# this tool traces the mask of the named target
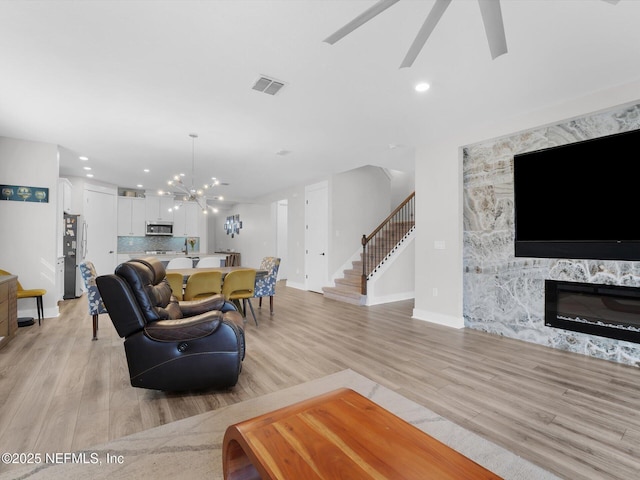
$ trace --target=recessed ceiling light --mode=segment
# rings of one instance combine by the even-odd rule
[[[428,89],[429,91],[430,86],[429,84],[425,82],[420,82],[422,83],[418,83],[415,87],[415,90],[418,92],[426,92]]]
[[[86,176],[90,178],[93,178],[94,176],[94,175],[90,173],[89,172]]]
[[[141,188],[144,186],[141,184],[137,184],[137,188]]]
[[[92,168],[88,166],[84,166],[86,167],[83,167],[83,169],[88,171],[92,169]]]
[[[149,173],[151,171],[147,168],[146,168],[143,170],[145,173]]]
[[[79,159],[83,161],[88,161],[88,157],[84,156],[79,156]]]

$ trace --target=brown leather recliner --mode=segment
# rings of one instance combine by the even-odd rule
[[[114,274],[97,277],[96,282],[110,317],[120,337],[125,338],[124,344],[130,376],[131,386],[168,391],[179,391],[230,387],[237,383],[245,353],[244,324],[243,318],[231,303],[225,301],[221,294],[195,301],[177,301],[165,277],[165,268],[155,256],[127,261],[119,265]]]

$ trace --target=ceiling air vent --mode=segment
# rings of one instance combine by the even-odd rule
[[[253,89],[270,95],[275,95],[284,85],[284,83],[265,76],[261,76],[254,84]]]

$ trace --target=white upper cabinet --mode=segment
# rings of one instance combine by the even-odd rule
[[[199,237],[199,226],[200,218],[203,214],[198,204],[186,202],[179,209],[174,211],[174,227],[173,232],[174,236]]]
[[[58,184],[62,192],[62,207],[64,213],[71,213],[72,209],[72,185],[70,181],[65,178],[60,178]]]
[[[145,200],[146,214],[146,221],[174,221],[173,213],[168,210],[174,206],[174,201],[173,197],[163,196],[147,196]]]
[[[145,198],[127,197],[120,196],[118,199],[118,205],[117,232],[118,236],[145,236]]]

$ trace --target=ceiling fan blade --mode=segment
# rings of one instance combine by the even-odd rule
[[[436,0],[436,3],[435,3],[413,42],[399,68],[411,67],[435,27],[451,2],[451,0]]]
[[[492,57],[494,59],[503,54],[507,53],[507,47],[503,21],[500,4],[499,0],[478,0],[488,42]]]
[[[378,2],[331,35],[324,40],[323,41],[332,45],[356,29],[399,1],[400,0],[379,0]]]

